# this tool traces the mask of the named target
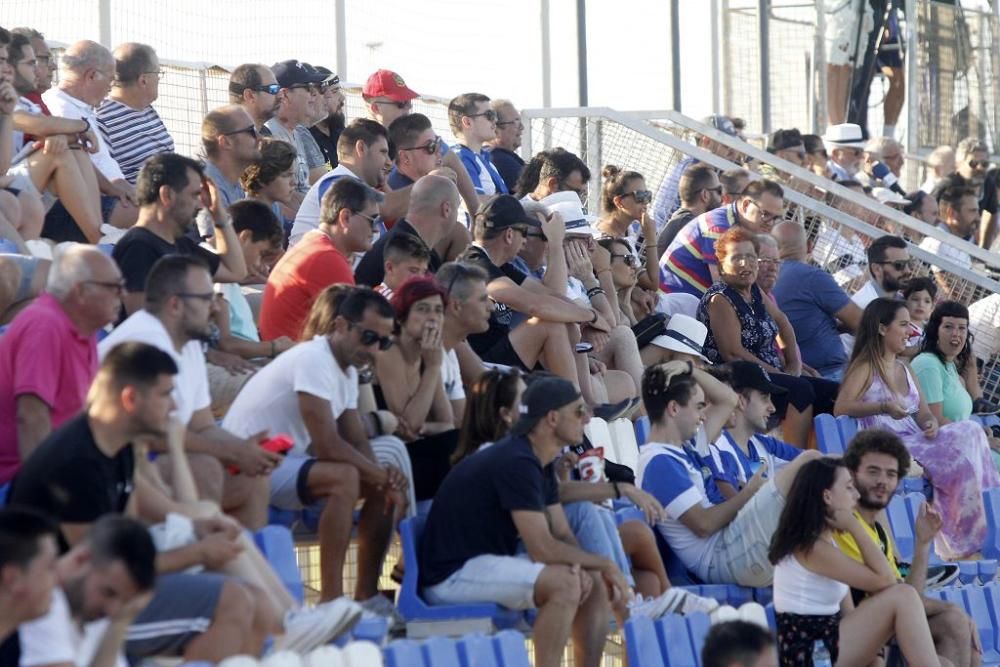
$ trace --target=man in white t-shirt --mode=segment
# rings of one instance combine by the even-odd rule
[[[442,332],[442,341],[445,353],[442,369],[442,379],[456,415],[464,414],[465,394],[463,384],[472,384],[485,369],[480,357],[472,350],[466,339],[469,335],[483,333],[489,329],[492,304],[487,291],[488,275],[479,266],[450,262],[443,265],[436,274],[438,281],[449,292]]]
[[[154,346],[171,355],[179,369],[173,394],[176,405],[175,417],[186,426],[185,449],[202,498],[213,501],[248,528],[258,529],[267,524],[266,489],[269,475],[282,458],[257,446],[268,436],[266,432],[254,432],[246,437],[237,437],[217,426],[211,411],[207,369],[202,344],[209,336],[209,319],[216,307],[211,275],[205,262],[198,257],[186,255],[166,255],[154,264],[147,279],[144,308],[135,312],[99,344],[98,350],[102,359],[116,345],[129,341],[140,341]],[[167,455],[156,459],[162,473],[169,482],[171,471]],[[232,466],[239,470],[240,474],[227,474],[225,468]]]
[[[316,506],[321,510],[318,527],[321,558],[321,601],[341,596],[343,567],[350,541],[354,507],[360,498],[364,503],[359,522],[359,559],[355,598],[371,611],[389,615],[392,604],[378,593],[378,579],[393,525],[408,503],[407,458],[404,444],[393,436],[382,436],[369,442],[358,414],[358,368],[371,365],[375,351],[390,346],[395,313],[383,297],[368,288],[353,288],[345,297],[329,289],[320,294],[312,310],[325,309],[333,330],[302,342],[269,363],[248,382],[229,409],[222,427],[244,436],[260,431],[289,435],[295,444],[270,477],[270,504],[291,511]]]
[[[819,456],[818,452],[804,452],[776,474],[762,464],[735,497],[725,500],[714,481],[706,457],[710,455],[708,443],[718,438],[736,405],[738,397],[734,391],[705,372],[693,367],[690,362],[672,361],[648,368],[643,378],[643,401],[651,421],[650,440],[641,448],[636,479],[641,488],[657,498],[665,508],[666,518],[657,524],[657,529],[683,564],[706,583],[736,583],[746,586],[769,586],[773,579],[773,567],[766,556],[791,483],[802,464]],[[767,394],[778,391],[762,368],[753,387]]]
[[[94,523],[87,536],[57,563],[59,587],[54,590],[51,607],[45,616],[19,626],[20,667],[59,667],[101,665],[127,666],[122,651],[127,629],[150,600],[156,577],[156,550],[147,528],[136,520],[116,515],[106,515]],[[99,651],[103,659],[97,660]]]

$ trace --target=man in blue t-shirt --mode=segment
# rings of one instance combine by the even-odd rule
[[[452,99],[449,104],[448,111],[449,126],[459,142],[451,148],[460,156],[481,201],[495,194],[509,194],[509,189],[490,159],[490,153],[484,147],[485,142],[495,140],[497,114],[490,106],[490,97],[476,93],[466,93]]]
[[[717,438],[739,400],[734,391],[708,374],[683,361],[672,361],[647,368],[642,383],[643,402],[651,422],[649,441],[641,448],[636,476],[640,486],[664,505],[666,518],[657,523],[657,528],[672,550],[690,571],[707,583],[737,584],[756,587],[770,585],[773,579],[773,567],[767,557],[768,547],[794,476],[803,463],[819,455],[815,452],[805,452],[774,475],[763,464],[734,497],[724,500],[704,457],[708,455],[707,443]],[[775,387],[761,368],[771,392]]]
[[[856,333],[863,311],[837,283],[828,272],[808,263],[809,254],[805,229],[797,222],[785,221],[775,227],[774,234],[777,240],[782,264],[778,278],[772,292],[781,311],[786,315],[794,330],[803,362],[818,371],[824,378],[839,382],[843,377],[847,354],[839,336],[843,332]]]
[[[578,664],[599,663],[611,610],[609,599],[632,596],[622,571],[610,560],[579,549],[560,503],[552,463],[565,445],[583,441],[583,427],[589,420],[589,412],[578,390],[566,380],[549,376],[535,379],[524,392],[519,417],[509,436],[461,461],[445,478],[430,509],[420,546],[420,585],[427,600],[433,604],[496,603],[512,609],[539,608],[533,631],[536,639],[536,666],[553,667],[558,666],[571,629]]]
[[[714,480],[725,498],[731,498],[743,489],[762,465],[773,474],[798,457],[803,451],[766,434],[769,420],[776,410],[771,399],[771,393],[784,393],[786,390],[771,385],[760,366],[752,362],[739,360],[710,368],[708,372],[732,388],[738,395],[737,405],[720,437],[711,444],[711,455],[707,462],[712,471]]]

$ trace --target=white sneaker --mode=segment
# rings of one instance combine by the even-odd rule
[[[729,605],[721,605],[713,611],[709,613],[710,621],[712,625],[729,621],[737,620],[741,620],[740,614],[736,609]]]
[[[379,617],[386,618],[389,622],[389,631],[401,628],[405,626],[405,621],[398,611],[395,605],[384,596],[380,594],[377,594],[359,604],[363,611],[363,618]]]
[[[653,619],[657,619],[669,613],[669,609],[663,595],[653,598],[645,598],[640,594],[636,594],[634,599],[628,603],[629,614],[629,618],[646,617]]]
[[[672,587],[656,598],[643,599],[639,594],[630,606],[630,615],[647,616],[655,619],[671,613],[682,614],[688,614],[696,612],[710,613],[719,607],[719,603],[715,599],[699,596],[682,588]]]
[[[770,632],[766,611],[763,606],[755,602],[746,602],[738,609],[739,619],[758,625]]]
[[[314,607],[291,610],[285,615],[285,634],[275,642],[274,650],[285,650],[303,653],[325,644],[352,628],[362,618],[362,607],[345,596],[331,601],[319,604]]]

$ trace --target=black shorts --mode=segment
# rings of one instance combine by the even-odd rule
[[[489,363],[503,365],[512,367],[516,367],[525,372],[532,372],[520,358],[514,349],[508,335],[503,338],[481,356],[482,360]]]

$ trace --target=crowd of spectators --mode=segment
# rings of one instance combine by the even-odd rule
[[[908,239],[888,234],[867,242],[844,229],[786,219],[787,163],[875,198],[962,241],[989,247],[996,236],[999,173],[975,138],[932,154],[933,172],[919,192],[901,189],[902,145],[887,136],[867,141],[856,124],[832,125],[822,137],[782,128],[767,139],[776,163],[721,170],[688,157],[673,165],[654,194],[642,173],[612,164],[595,175],[578,155],[559,147],[521,158],[522,115],[511,101],[465,92],[448,103],[449,140],[411,107],[418,96],[395,71],[373,72],[363,87],[366,117],[347,120],[338,75],[296,59],[239,65],[228,80],[229,103],[204,115],[199,156],[180,156],[154,105],[163,71],[151,45],[73,43],[57,63],[37,30],[0,30],[0,440],[0,601],[0,665],[94,664],[158,656],[207,661],[284,649],[306,652],[341,635],[365,615],[381,616],[398,632],[404,620],[378,583],[400,520],[425,517],[416,573],[397,563],[392,578],[414,577],[429,604],[493,602],[512,609],[534,609],[535,664],[557,666],[570,638],[578,665],[599,664],[611,620],[702,612],[723,621],[733,610],[670,582],[674,571],[690,581],[774,588],[777,644],[758,606],[739,610],[755,623],[722,622],[708,635],[704,664],[798,663],[820,639],[847,664],[869,664],[892,638],[910,664],[978,665],[976,628],[957,606],[925,596],[930,543],[946,560],[979,556],[989,527],[981,493],[1000,486],[1000,438],[970,417],[1000,411],[982,397],[998,380],[979,371],[997,355],[998,295],[964,306],[952,272],[918,276]],[[317,602],[295,603],[247,533],[267,526],[272,510],[315,513],[320,564]],[[902,564],[878,514],[910,470],[926,477],[934,493],[916,519],[917,552]],[[607,458],[590,419],[649,422],[634,469]],[[826,413],[857,418],[862,429],[841,460],[815,452],[814,416]],[[727,139],[699,138],[700,149],[739,163],[742,122],[716,114],[705,121]],[[928,236],[919,247],[970,271],[977,267],[961,246]],[[345,566],[353,538],[357,549],[353,596],[345,596]],[[584,207],[590,179],[601,179],[597,216]],[[614,503],[635,505],[643,518],[616,523]]]

